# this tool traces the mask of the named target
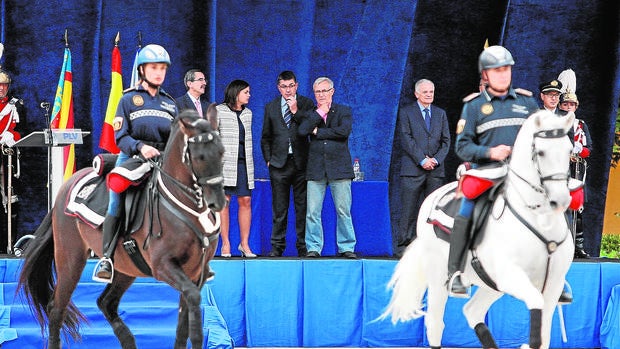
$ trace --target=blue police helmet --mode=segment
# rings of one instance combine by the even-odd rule
[[[162,46],[155,44],[149,44],[144,47],[139,51],[137,61],[137,66],[147,63],[166,63],[169,67],[171,64],[170,57],[168,53]]]

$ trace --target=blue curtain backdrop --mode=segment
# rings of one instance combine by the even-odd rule
[[[434,80],[436,87],[436,104],[447,110],[453,133],[464,97],[478,88],[477,58],[485,42],[505,45],[515,55],[514,85],[531,90],[538,96],[538,82],[556,77],[566,67],[576,70],[580,106],[577,115],[588,123],[594,142],[588,183],[589,199],[584,213],[588,228],[586,246],[590,254],[598,254],[616,112],[620,92],[619,63],[620,4],[615,1],[590,1],[570,0],[559,3],[537,0],[467,0],[458,2],[421,0],[367,1],[356,0],[276,1],[149,1],[131,2],[114,0],[34,1],[2,0],[0,38],[6,49],[1,64],[13,77],[12,92],[25,101],[29,131],[44,130],[48,121],[39,105],[43,101],[52,102],[62,61],[63,35],[67,29],[73,61],[73,84],[76,127],[93,132],[76,150],[78,167],[89,166],[92,157],[100,152],[98,144],[110,87],[110,61],[114,37],[120,31],[124,82],[127,87],[140,31],[143,45],[153,43],[162,44],[170,53],[173,62],[163,87],[175,97],[184,93],[182,78],[187,69],[198,67],[209,77],[208,96],[211,101],[222,102],[224,88],[232,79],[246,79],[251,85],[250,109],[254,111],[255,158],[257,178],[268,178],[268,170],[261,160],[259,143],[264,105],[277,94],[275,79],[280,70],[293,69],[300,80],[299,93],[312,97],[311,83],[319,76],[330,76],[335,82],[335,101],[353,106],[354,124],[350,144],[352,155],[360,159],[367,180],[390,181],[393,227],[398,221],[399,144],[394,131],[399,105],[413,101],[413,83],[422,77]],[[34,231],[46,211],[46,149],[28,148],[21,155],[19,235]],[[459,162],[452,152],[445,163],[451,175]]]

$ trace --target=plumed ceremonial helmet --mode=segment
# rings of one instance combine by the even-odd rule
[[[10,84],[11,83],[11,79],[10,75],[6,72],[4,70],[0,69],[0,83]]]
[[[149,44],[144,47],[139,51],[137,61],[137,65],[139,66],[146,63],[166,63],[169,67],[171,64],[170,57],[168,53],[162,46],[155,44]]]
[[[573,102],[579,105],[579,102],[576,94],[568,91],[560,95],[560,103],[567,102]]]
[[[515,62],[511,53],[507,49],[502,46],[495,45],[487,48],[480,54],[478,63],[479,67],[479,73],[483,70],[505,66],[509,65],[514,66]]]

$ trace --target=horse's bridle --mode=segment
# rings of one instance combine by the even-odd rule
[[[540,172],[539,156],[540,154],[535,145],[535,138],[556,138],[567,137],[567,132],[562,128],[559,129],[545,130],[534,133],[531,147],[532,157],[532,161],[536,164],[536,168],[541,183],[537,186],[531,183],[516,172],[512,167],[508,165],[509,170],[518,178],[530,186],[533,190],[546,196],[546,192],[544,188],[545,181],[566,181],[568,186],[569,175],[568,171],[563,173],[556,173],[545,176]],[[506,196],[504,200],[509,209],[515,217],[537,237],[545,246],[548,254],[547,259],[547,263],[545,275],[545,280],[543,286],[544,291],[549,273],[549,268],[551,256],[563,242],[567,241],[568,233],[559,241],[549,240],[532,225],[518,213]],[[526,205],[528,207],[532,209],[538,208]]]
[[[184,161],[188,166],[192,172],[195,181],[195,185],[199,187],[206,185],[215,185],[223,183],[223,177],[221,171],[219,174],[207,177],[203,177],[196,175],[190,159],[191,159],[191,155],[189,149],[189,143],[200,143],[205,144],[214,141],[216,134],[214,130],[191,137],[187,137],[186,141],[186,145],[183,153],[183,157]]]
[[[188,167],[192,174],[193,189],[181,182],[168,173],[164,171],[158,163],[152,162],[155,171],[155,175],[159,189],[158,194],[162,199],[166,207],[173,212],[178,213],[179,209],[192,215],[200,221],[203,229],[198,228],[193,222],[184,220],[187,225],[192,229],[202,243],[204,248],[208,247],[211,242],[215,241],[219,238],[219,234],[213,234],[219,231],[220,222],[219,215],[215,214],[216,222],[212,224],[208,216],[212,211],[204,205],[205,202],[202,189],[202,185],[215,185],[223,183],[223,177],[221,173],[211,176],[201,176],[196,173],[191,161],[191,156],[189,148],[189,143],[207,143],[212,142],[216,139],[214,131],[210,131],[190,137],[185,136],[185,144],[183,148],[183,161]],[[188,198],[193,201],[200,212],[186,205],[177,198],[168,188],[164,182],[162,176],[164,176]],[[207,239],[202,233],[206,231]],[[176,214],[180,217],[183,215]]]
[[[546,176],[541,173],[539,159],[540,152],[536,148],[535,142],[536,138],[548,138],[546,139],[561,138],[567,136],[567,132],[562,128],[539,131],[533,134],[533,137],[531,147],[531,153],[532,161],[536,164],[535,168],[539,176],[540,184],[533,184],[521,175],[507,163],[506,164],[509,170],[518,178],[525,183],[532,189],[537,192],[546,196],[546,192],[544,188],[544,183],[547,181],[566,181],[568,184],[569,178],[568,172],[551,174]],[[526,208],[535,209],[539,207],[526,204]]]

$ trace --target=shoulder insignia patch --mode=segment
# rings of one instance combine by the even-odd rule
[[[465,127],[466,121],[465,119],[460,119],[457,124],[456,133],[457,135],[461,133]]]
[[[475,92],[470,94],[464,98],[463,97],[463,102],[468,102],[472,100],[476,97],[480,95],[480,92]]]
[[[529,97],[533,96],[533,93],[530,91],[525,89],[519,88],[515,88],[515,92],[519,94],[524,95]]]
[[[114,131],[117,131],[121,129],[123,124],[123,120],[124,118],[120,116],[116,116],[113,121],[113,127]]]

